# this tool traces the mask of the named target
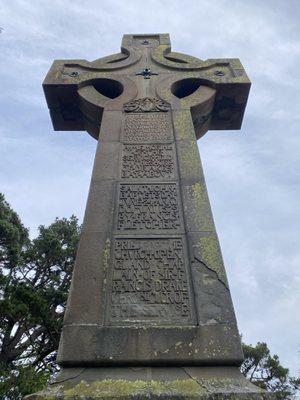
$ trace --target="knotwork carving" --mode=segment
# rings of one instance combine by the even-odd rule
[[[158,98],[154,98],[146,97],[142,99],[137,99],[127,103],[125,103],[123,107],[125,112],[165,112],[169,111],[170,107],[170,105],[164,101]]]

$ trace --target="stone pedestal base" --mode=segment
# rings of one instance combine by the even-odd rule
[[[65,368],[56,379],[46,390],[26,397],[26,400],[104,400],[127,399],[144,400],[154,399],[161,400],[170,399],[174,400],[195,399],[215,400],[220,399],[251,399],[256,400],[275,399],[274,395],[265,392],[249,382],[239,371],[237,367],[163,367],[141,368],[129,367],[117,368]]]

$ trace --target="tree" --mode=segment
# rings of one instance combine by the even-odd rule
[[[28,230],[23,225],[20,219],[5,200],[4,196],[0,194],[0,370],[0,399],[11,400],[17,400],[22,399],[24,395],[36,392],[45,386],[50,376],[58,370],[55,360],[66,303],[80,232],[77,217],[58,219],[48,227],[40,226],[37,239],[30,240]],[[245,360],[241,367],[242,373],[253,383],[272,392],[276,392],[279,400],[284,399],[291,399],[296,390],[300,385],[300,379],[297,380],[289,375],[289,370],[281,366],[277,355],[271,356],[266,343],[257,343],[256,346],[243,345]]]
[[[58,219],[48,227],[40,226],[38,237],[30,241],[28,229],[23,226],[18,216],[0,193],[0,365],[1,369],[0,388],[0,398],[18,399],[43,387],[51,374],[57,369],[55,359],[73,266],[80,233],[77,217]]]
[[[262,342],[259,342],[254,346],[243,344],[243,348],[245,359],[241,367],[241,372],[254,384],[270,392],[275,392],[278,400],[285,399],[293,399],[296,391],[300,389],[300,378],[295,378],[290,376],[288,368],[284,368],[280,363],[279,357],[275,355],[272,356],[266,343]]]

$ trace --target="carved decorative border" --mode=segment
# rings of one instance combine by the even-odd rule
[[[170,108],[170,105],[164,101],[159,98],[154,98],[146,97],[142,99],[137,99],[130,102],[124,104],[123,108],[125,112],[168,112]]]

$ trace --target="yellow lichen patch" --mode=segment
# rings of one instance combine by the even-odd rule
[[[220,388],[223,392],[226,387],[227,391],[228,389],[233,387],[237,387],[242,384],[240,379],[238,379],[215,377],[217,378],[212,378],[198,379],[199,384],[204,387],[207,388],[208,392],[212,393],[220,390]],[[233,394],[232,398],[236,398]],[[262,389],[256,389],[259,391]]]
[[[198,104],[202,102],[201,94],[199,91],[199,89],[197,89],[194,93],[184,98],[180,99],[180,105],[182,109],[190,109],[191,106],[198,103]]]
[[[204,184],[197,183],[191,186],[191,192],[192,200],[194,200],[192,205],[193,209],[193,213],[197,219],[197,223],[199,230],[204,231],[214,231],[214,226],[211,212],[207,192]]]
[[[103,264],[105,271],[108,268],[110,255],[110,239],[107,239],[105,243],[105,245],[103,251]]]
[[[103,265],[103,269],[104,275],[107,269],[108,269],[110,256],[110,239],[107,239],[105,243],[105,245],[102,254]],[[107,290],[106,289],[106,285],[107,281],[106,278],[104,278],[103,283],[103,291]]]
[[[180,396],[184,396],[185,399],[198,397],[200,395],[206,393],[195,380],[189,379],[183,380],[163,381],[151,381],[150,384],[151,394],[159,396],[164,394]]]
[[[219,279],[223,281],[226,285],[227,282],[223,262],[219,245],[217,237],[213,236],[206,237],[202,237],[199,239],[202,258],[205,264],[217,274]]]
[[[190,178],[196,175],[198,176],[199,166],[200,162],[198,150],[197,145],[195,141],[186,141],[184,145],[185,146],[181,146],[180,159],[180,171],[182,178]]]
[[[108,398],[112,398],[111,399],[120,397],[124,398],[128,397],[129,398],[136,395],[141,395],[147,393],[148,383],[140,380],[136,381],[116,380],[107,379],[102,381],[96,381],[90,384],[84,381],[78,384],[74,387],[65,391],[64,398],[70,400],[84,399],[85,397],[90,398],[97,400]]]
[[[135,381],[119,380],[114,380],[108,379],[101,381],[96,381],[90,384],[84,381],[81,382],[72,388],[65,390],[62,394],[64,400],[91,399],[95,400],[110,399],[130,399],[138,395],[140,399],[152,396],[158,396],[169,395],[184,396],[185,399],[189,399],[198,398],[198,396],[207,393],[194,379],[187,379],[168,381],[147,381],[139,380]],[[49,400],[55,399],[50,396]]]
[[[152,59],[158,63],[172,68],[187,69],[199,68],[201,66],[202,62],[203,61],[199,60],[194,57],[187,56],[183,54],[178,54],[179,57],[187,62],[187,64],[184,64],[180,62],[176,62],[176,61],[165,58],[165,56],[170,48],[170,46],[168,45],[159,45],[152,53]]]
[[[235,59],[230,59],[228,60],[232,68],[241,70],[245,70],[244,69],[239,59],[237,58],[233,58]]]
[[[198,71],[185,71],[184,74],[184,78],[201,78],[200,72]]]
[[[176,133],[176,138],[177,140],[181,140],[188,139],[188,140],[195,139],[195,135],[194,128],[191,117],[190,111],[186,110],[185,110],[178,112],[174,112],[174,125]]]
[[[151,398],[156,400],[161,399],[172,398],[189,400],[206,399],[210,396],[221,392],[228,394],[230,399],[236,398],[236,394],[240,392],[239,388],[245,389],[245,381],[240,378],[210,377],[200,378],[202,377],[195,378],[192,376],[188,379],[175,379],[171,381],[158,381],[154,380],[148,381],[143,380],[131,381],[121,379],[117,380],[108,379],[101,381],[95,381],[91,383],[84,381],[71,388],[65,388],[61,385],[49,388],[48,390],[26,397],[29,400],[53,400],[57,399],[66,400],[124,400],[138,399],[143,400]],[[261,389],[257,388],[257,394],[264,391]],[[251,397],[249,392],[249,398]]]
[[[168,86],[161,88],[160,91],[160,97],[161,97],[165,100],[170,103],[172,102],[172,95],[170,90]]]
[[[243,76],[234,77],[232,80],[233,83],[245,83],[249,84],[249,80],[245,75]]]
[[[167,60],[165,59],[164,54],[169,48],[171,46],[167,45],[159,45],[152,53],[152,59],[160,64],[165,64]]]
[[[79,75],[78,78],[78,82],[79,86],[82,84],[86,83],[88,80],[92,80],[99,79],[105,77],[109,78],[113,78],[111,72],[84,72],[84,73]]]

